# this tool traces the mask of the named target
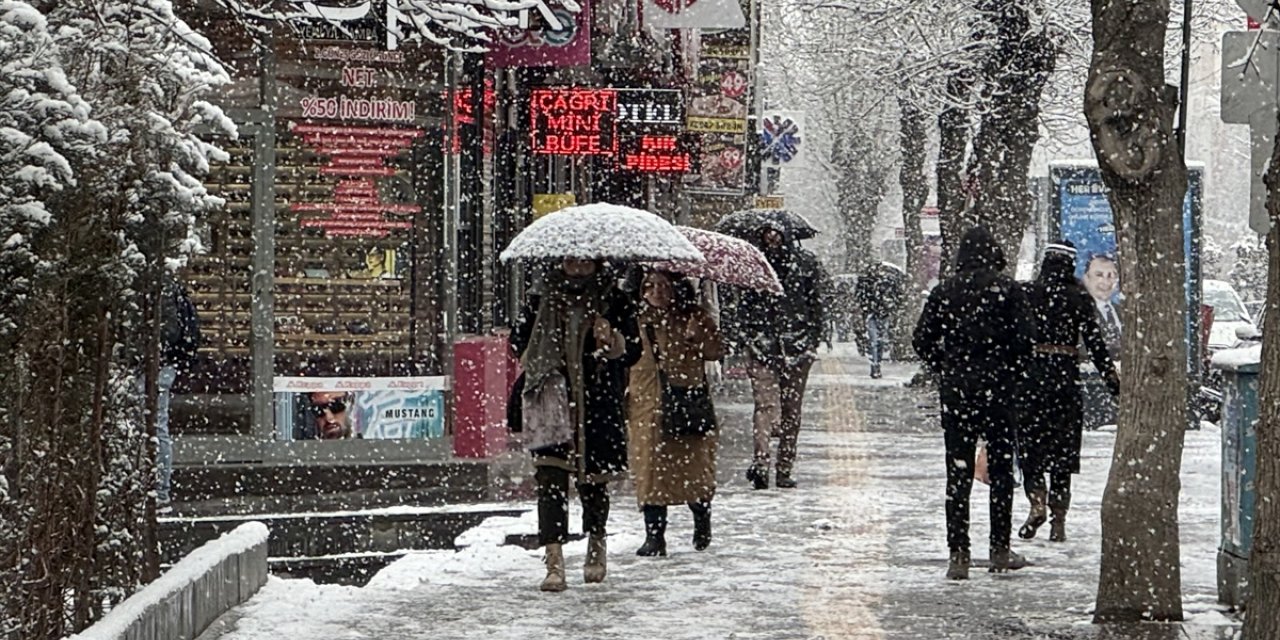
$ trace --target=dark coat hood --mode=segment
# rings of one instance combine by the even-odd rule
[[[963,237],[958,248],[956,256],[956,265],[959,272],[987,269],[1002,271],[1006,268],[1007,262],[1003,251],[993,235],[984,227],[978,226],[970,229]]]

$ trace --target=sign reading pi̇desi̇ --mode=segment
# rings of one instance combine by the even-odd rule
[[[546,88],[531,91],[531,127],[532,149],[535,154],[576,156],[615,155],[617,144],[617,93],[613,90]]]

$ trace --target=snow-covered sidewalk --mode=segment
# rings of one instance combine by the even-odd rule
[[[832,639],[1060,638],[1093,637],[1096,631],[1088,622],[1097,582],[1100,502],[1114,435],[1104,431],[1085,434],[1084,472],[1078,477],[1067,544],[1014,542],[1037,566],[1002,577],[976,571],[968,583],[943,581],[946,553],[943,514],[944,474],[942,440],[931,398],[901,386],[912,371],[890,365],[887,380],[868,381],[864,363],[838,350],[816,366],[797,471],[800,489],[751,492],[741,474],[749,457],[750,407],[744,403],[722,405],[726,427],[721,462],[722,488],[714,504],[715,541],[708,552],[694,552],[690,543],[691,523],[686,511],[672,508],[668,559],[640,559],[633,554],[643,539],[642,521],[631,496],[616,495],[610,523],[610,576],[604,585],[583,586],[580,576],[585,542],[568,544],[570,591],[545,595],[536,590],[543,573],[539,552],[501,544],[507,534],[536,531],[535,515],[492,519],[458,539],[463,551],[415,553],[388,567],[363,589],[272,578],[262,592],[236,612],[241,616],[225,640],[475,638],[512,640],[689,638]],[[1191,623],[1183,633],[1201,631],[1219,637],[1228,621],[1216,603],[1215,568],[1219,505],[1219,432],[1208,429],[1187,434],[1181,511],[1184,592]],[[984,555],[987,527],[985,489],[975,488],[972,534],[976,555]],[[1015,507],[1015,525],[1025,514],[1026,502],[1020,495]]]

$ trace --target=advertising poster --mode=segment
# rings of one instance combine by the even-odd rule
[[[1117,254],[1116,230],[1106,188],[1095,162],[1063,162],[1050,164],[1051,200],[1051,227],[1056,226],[1056,234],[1074,244],[1078,250],[1076,272],[1098,309],[1101,325],[1113,360],[1120,361],[1124,348],[1122,343],[1124,298],[1121,292],[1123,276]],[[1194,345],[1199,345],[1198,324],[1199,312],[1189,312],[1199,308],[1200,260],[1196,229],[1202,197],[1203,167],[1188,166],[1188,187],[1183,209],[1185,271],[1183,275],[1187,314],[1186,338],[1188,346],[1188,372],[1198,373],[1199,361]]]
[[[280,440],[397,439],[417,439],[440,438],[445,435],[445,377],[353,378],[276,377],[273,382],[277,436]]]
[[[689,190],[707,193],[742,194],[745,188],[748,150],[748,122],[751,100],[750,45],[707,38],[703,43],[696,83],[691,90],[691,98],[687,107],[686,130],[700,136],[700,147],[697,153],[699,171],[689,182]]]

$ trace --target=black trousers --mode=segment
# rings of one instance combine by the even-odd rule
[[[987,444],[988,473],[990,480],[990,545],[993,550],[1009,549],[1010,544],[1014,475],[1013,471],[1015,444],[1013,414],[1003,402],[991,393],[966,397],[960,394],[944,394],[942,401],[942,423],[945,433],[947,479],[946,508],[948,547],[953,552],[969,552],[970,498],[974,477],[977,439],[983,438]]]
[[[541,544],[564,544],[568,538],[569,487],[572,472],[557,467],[538,466],[534,472],[537,485],[539,536]],[[583,508],[583,533],[604,535],[609,514],[610,500],[607,483],[578,483],[577,488]]]

